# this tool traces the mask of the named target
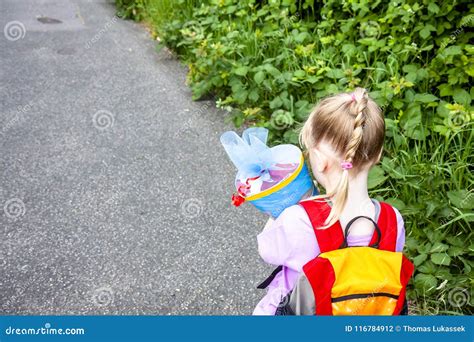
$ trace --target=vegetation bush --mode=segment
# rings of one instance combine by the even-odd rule
[[[471,83],[474,72],[474,45],[468,43],[473,39],[474,8],[470,1],[370,1],[246,0],[240,1],[222,0],[189,1],[153,0],[116,0],[122,16],[148,22],[154,37],[177,53],[189,69],[188,79],[195,99],[212,96],[216,99],[217,105],[233,112],[233,121],[238,127],[244,123],[268,127],[273,141],[296,143],[300,124],[306,119],[312,106],[324,96],[360,86],[370,89],[370,95],[383,107],[386,118],[387,136],[383,160],[371,171],[369,186],[373,197],[383,199],[399,208],[404,217],[407,231],[406,251],[416,265],[416,273],[409,292],[413,312],[421,314],[468,314],[473,312],[474,248],[472,226],[474,218],[472,130],[474,88]]]

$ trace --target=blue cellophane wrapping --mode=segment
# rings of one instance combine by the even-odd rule
[[[307,167],[305,163],[294,180],[278,191],[270,191],[274,186],[283,181],[296,171],[302,159],[302,154],[299,148],[293,145],[280,145],[270,148],[266,144],[269,130],[260,127],[248,128],[243,133],[242,138],[232,131],[226,132],[221,136],[221,142],[231,160],[238,169],[236,180],[236,189],[249,178],[260,176],[257,182],[262,186],[262,190],[270,194],[261,198],[248,201],[258,209],[276,218],[285,208],[298,203],[305,194],[313,195],[317,194]],[[280,178],[283,173],[286,177]],[[256,195],[252,193],[248,196]]]

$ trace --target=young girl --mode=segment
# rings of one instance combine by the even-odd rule
[[[364,215],[378,221],[381,207],[377,200],[369,198],[367,184],[369,169],[379,161],[382,153],[385,127],[383,116],[379,107],[368,95],[366,89],[358,88],[351,93],[341,93],[324,99],[315,107],[302,129],[300,139],[309,156],[309,160],[316,182],[326,189],[326,194],[314,197],[308,200],[326,201],[330,211],[321,230],[328,227],[339,221],[343,229],[354,216]],[[294,205],[284,210],[276,220],[270,219],[263,230],[258,236],[259,253],[265,262],[275,265],[281,265],[267,281],[267,294],[258,304],[254,311],[254,315],[274,315],[282,300],[294,287],[304,265],[318,255],[320,251],[310,218],[302,205]],[[375,227],[369,220],[358,220],[352,225],[348,241],[349,246],[367,246],[370,242]],[[397,228],[396,251],[402,251],[405,240],[405,233],[403,220],[399,212],[395,209]]]

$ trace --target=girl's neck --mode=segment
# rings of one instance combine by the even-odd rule
[[[368,188],[368,183],[367,185],[368,177],[368,172],[364,171],[358,173],[355,177],[349,177],[349,188],[347,200],[347,204],[351,205],[352,204],[356,204],[369,199]]]
[[[340,216],[340,220],[343,226],[352,218],[359,215],[368,216],[374,218],[375,212],[375,208],[369,196],[368,191],[367,179],[368,177],[368,171],[362,171],[353,177],[350,177],[349,182],[349,189],[346,203]],[[367,226],[363,231],[370,230],[371,226],[368,222],[360,221],[353,226]]]
[[[349,178],[349,188],[348,192],[347,203],[356,203],[360,201],[369,199],[367,182],[368,178],[368,171],[362,170],[358,174],[354,176]],[[337,185],[337,183],[330,183],[330,189],[334,189]],[[338,179],[342,176],[338,175],[336,176],[330,177],[330,179]],[[331,190],[327,192],[331,192]]]

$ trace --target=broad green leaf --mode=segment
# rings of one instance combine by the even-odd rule
[[[252,89],[248,95],[248,97],[251,101],[256,102],[257,102],[259,98],[259,94],[258,89],[254,88],[255,89]]]
[[[261,84],[265,78],[265,73],[262,71],[258,71],[254,76],[254,80],[257,84]]]
[[[428,260],[418,267],[418,271],[422,273],[429,274],[436,274],[437,269],[438,267],[430,260]]]
[[[452,279],[453,278],[451,272],[449,268],[447,267],[440,266],[437,271],[435,276],[436,276],[437,279],[448,280],[448,281]]]
[[[298,33],[295,37],[294,35],[294,38],[297,43],[301,43],[310,35],[306,32],[302,32]]]
[[[344,44],[342,47],[342,52],[348,56],[353,56],[356,52],[357,51],[356,47],[352,44]]]
[[[443,52],[442,50],[442,54],[443,56],[460,55],[462,52],[461,47],[460,47],[456,45],[446,48]]]
[[[419,243],[415,238],[407,236],[409,237],[406,238],[405,245],[409,250],[416,250],[419,244]]]
[[[271,109],[273,109],[280,108],[283,104],[283,103],[280,97],[278,96],[271,101],[270,101],[269,105]]]
[[[274,77],[277,77],[281,75],[281,72],[276,68],[273,65],[269,64],[264,64],[263,67],[266,71]]]
[[[421,30],[420,31],[420,36],[424,39],[428,38],[430,35],[430,30],[426,27],[425,27]]]
[[[340,79],[344,77],[345,75],[343,70],[335,68],[333,68],[328,71],[326,75],[329,77],[337,79]]]
[[[236,68],[234,71],[235,74],[241,76],[245,76],[249,70],[249,67],[245,66],[241,66],[241,67]]]
[[[406,73],[416,73],[418,69],[421,66],[414,64],[407,64],[402,67],[402,70]]]
[[[414,98],[415,101],[417,101],[425,103],[437,101],[438,99],[437,97],[431,94],[424,93],[426,94],[416,94]]]
[[[427,259],[427,254],[421,254],[413,258],[413,262],[415,266],[419,266],[420,265]]]
[[[421,69],[418,69],[416,73],[417,73],[417,80],[419,81],[425,79],[429,77],[429,73],[427,69],[423,68],[419,68]]]
[[[423,140],[426,136],[427,132],[427,128],[421,124],[421,107],[418,105],[411,105],[407,110],[404,116],[406,119],[403,126],[405,135],[410,138],[419,140]]]
[[[297,131],[292,129],[285,132],[284,137],[289,143],[297,145],[299,144],[299,135]]]
[[[471,102],[471,98],[469,93],[465,90],[460,88],[456,88],[453,93],[453,98],[456,102],[465,106],[469,106]]]
[[[462,219],[468,222],[474,222],[474,213],[469,213],[471,214],[464,214],[462,217]]]
[[[380,166],[375,166],[370,170],[368,180],[368,188],[371,189],[383,183],[387,178],[387,176],[385,176],[385,172],[383,170]]]
[[[234,115],[232,119],[235,126],[238,128],[243,124],[244,120],[244,115],[243,117],[242,113],[241,113]]]
[[[443,234],[438,230],[427,230],[425,233],[429,240],[432,244],[438,243],[439,241],[443,239]],[[434,246],[433,244],[432,246],[430,246],[429,252],[431,253]]]
[[[415,284],[416,287],[425,291],[429,291],[435,289],[437,285],[437,280],[433,275],[427,274],[420,274],[416,275],[414,280]]]
[[[430,2],[428,6],[428,11],[433,13],[436,14],[440,11],[438,10],[440,10],[438,5],[433,2]]]
[[[450,244],[454,246],[463,246],[465,245],[463,240],[458,236],[448,236],[446,239],[449,243]]]
[[[462,255],[466,253],[467,253],[466,249],[462,247],[455,246],[451,246],[450,248],[449,246],[448,252],[447,252],[449,256],[454,257],[458,257],[456,256]]]
[[[438,86],[438,88],[440,91],[440,96],[450,96],[453,94],[453,90],[451,85],[447,83],[445,83]]]
[[[237,103],[242,104],[246,101],[248,95],[248,91],[247,91],[243,89],[240,89],[234,93],[234,97],[237,102]]]
[[[306,72],[303,70],[296,70],[293,75],[298,78],[302,78],[306,76]]]
[[[474,209],[474,192],[463,189],[464,190],[453,191],[449,191],[448,190],[447,195],[453,205],[458,208],[463,209]]]
[[[438,253],[445,252],[449,247],[449,246],[440,242],[435,242],[432,247],[430,251],[430,253]]]
[[[412,82],[412,83],[416,82],[417,78],[417,73],[415,72],[409,72],[405,77],[407,81]]]
[[[319,81],[320,79],[320,77],[316,76],[311,76],[307,78],[304,80],[310,83],[313,84]]]
[[[451,262],[451,257],[446,253],[434,253],[432,254],[431,255],[431,260],[434,264],[441,265],[449,266]]]
[[[432,50],[434,45],[432,44],[428,45],[427,45],[420,49],[422,51],[428,51]]]
[[[463,262],[464,266],[464,271],[466,274],[471,272],[472,268],[474,267],[472,262],[469,260],[462,257],[459,257],[459,259]]]
[[[392,198],[388,198],[384,201],[390,204],[396,208],[400,211],[404,209],[406,206],[404,202],[400,199],[399,198],[395,198],[391,197]]]

